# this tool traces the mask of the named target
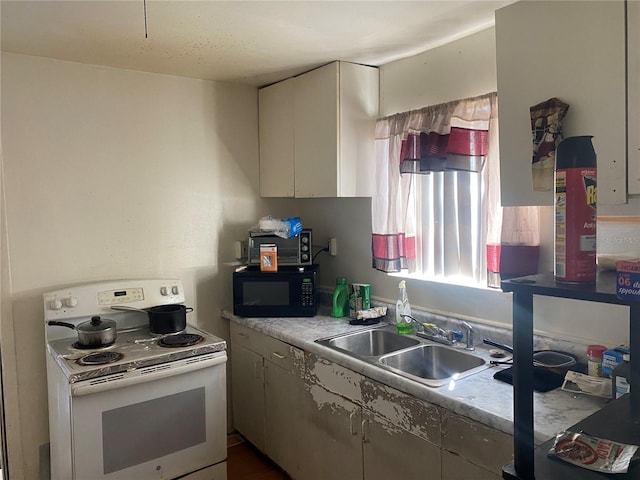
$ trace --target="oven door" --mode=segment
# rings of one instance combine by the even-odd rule
[[[71,409],[72,413],[73,480],[172,479],[224,461],[226,457],[226,408],[225,351],[150,367],[145,374],[137,370],[123,375],[108,375],[101,384],[87,381],[72,385]]]

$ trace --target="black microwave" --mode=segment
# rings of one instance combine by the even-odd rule
[[[263,272],[254,266],[242,267],[233,273],[233,311],[235,315],[246,317],[308,317],[316,315],[318,310],[318,302],[316,289],[317,279],[317,264],[309,267],[279,267],[278,272]]]

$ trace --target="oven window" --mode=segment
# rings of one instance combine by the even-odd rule
[[[278,306],[285,305],[289,305],[289,281],[283,281],[279,282],[265,281],[253,282],[247,281],[243,283],[243,305]]]
[[[103,412],[102,417],[102,426],[104,470],[104,475],[130,467],[206,442],[205,387],[195,389]]]

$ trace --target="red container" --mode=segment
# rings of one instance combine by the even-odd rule
[[[556,163],[555,186],[555,277],[557,281],[576,283],[590,283],[596,281],[596,230],[597,212],[596,208],[597,192],[597,181],[596,155],[592,145],[591,136],[567,137],[558,145]]]
[[[500,287],[500,281],[506,279],[535,274],[538,274],[538,267],[540,246],[536,245],[493,245],[489,244],[487,247],[487,257],[488,285],[491,287]]]

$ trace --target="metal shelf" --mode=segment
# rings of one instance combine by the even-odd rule
[[[629,306],[630,350],[640,347],[640,303],[622,300],[616,297],[616,272],[598,272],[597,282],[590,284],[567,284],[555,281],[553,273],[533,275],[501,281],[502,291],[513,293],[514,393],[514,461],[503,468],[503,478],[517,480],[534,480],[536,472],[540,473],[539,477],[548,480],[572,478],[589,479],[603,478],[603,474],[581,469],[547,457],[546,453],[552,444],[552,440],[535,449],[533,428],[533,296],[539,295]],[[590,434],[626,443],[637,444],[640,437],[640,355],[631,351],[630,393],[618,400],[610,402],[606,407],[574,426]],[[640,469],[636,464],[625,476],[615,475],[620,479],[640,480]]]

